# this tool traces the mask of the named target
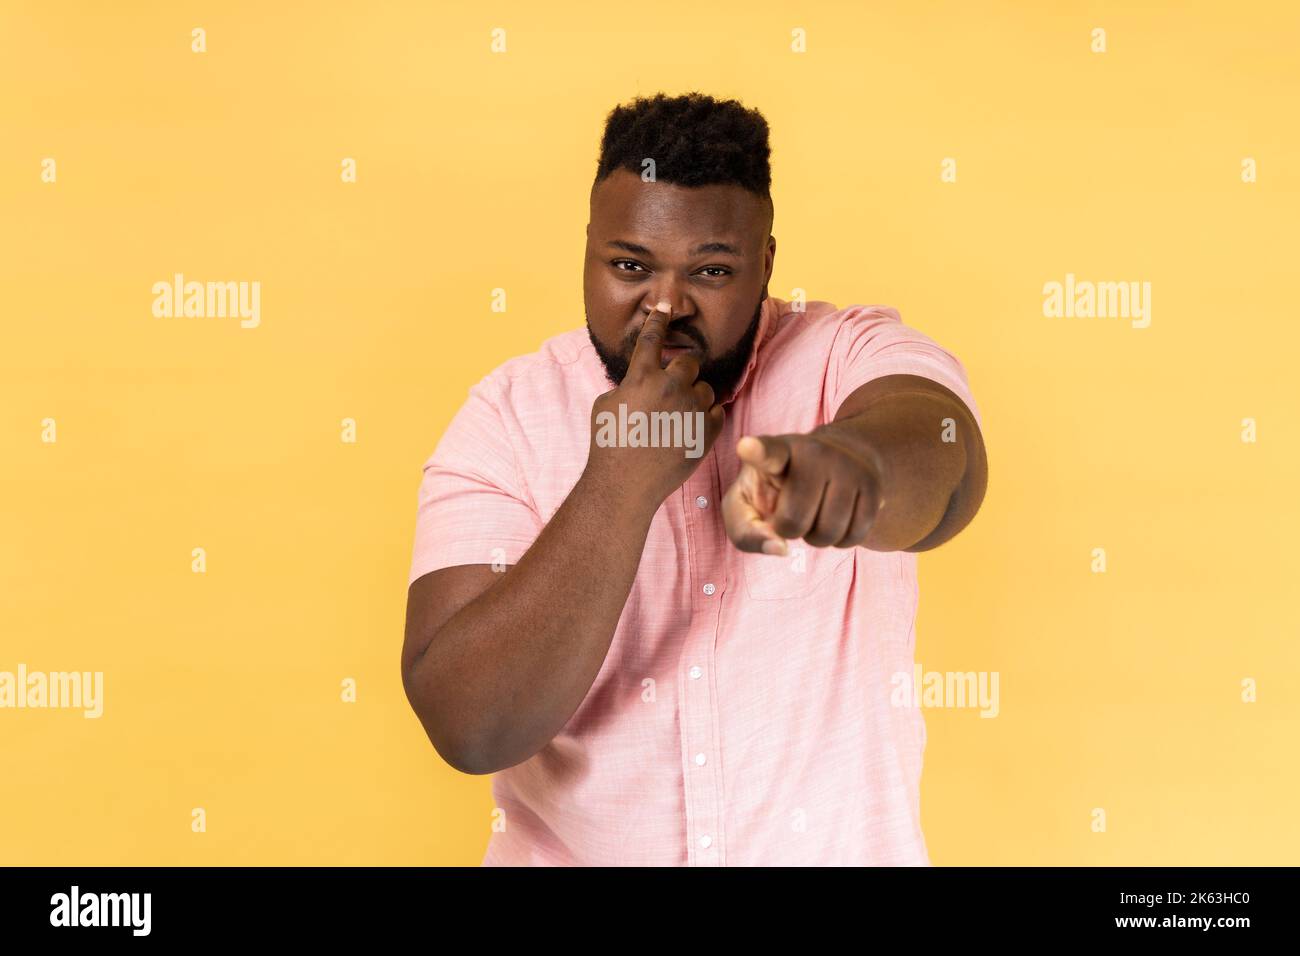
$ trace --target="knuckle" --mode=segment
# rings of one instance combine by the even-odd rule
[[[791,516],[784,514],[777,514],[772,521],[772,527],[775,532],[782,537],[789,539],[797,536],[796,532],[802,530],[797,523]]]
[[[826,464],[832,457],[830,450],[823,444],[819,442],[810,442],[806,443],[798,443],[797,450],[799,457],[819,465]]]
[[[825,547],[831,544],[835,538],[834,534],[826,530],[814,529],[805,536],[804,540],[809,544],[815,547]]]

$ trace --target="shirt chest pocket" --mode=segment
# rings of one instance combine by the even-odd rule
[[[847,580],[852,571],[855,548],[817,548],[797,540],[788,542],[789,552],[787,556],[741,553],[742,572],[748,597],[757,600],[775,600],[806,597],[826,586],[830,580],[837,578]]]

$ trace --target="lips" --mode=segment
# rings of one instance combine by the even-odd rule
[[[678,356],[684,354],[689,351],[698,353],[702,352],[695,343],[691,342],[686,344],[665,343],[661,351],[661,367],[665,367],[674,359]]]

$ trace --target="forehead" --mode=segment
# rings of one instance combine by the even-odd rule
[[[738,239],[748,239],[766,226],[766,210],[763,200],[741,187],[731,184],[685,187],[665,182],[643,182],[638,174],[619,168],[593,189],[591,200],[591,226],[595,238],[609,239],[633,236],[665,242],[682,241],[708,233],[712,237],[731,236]]]

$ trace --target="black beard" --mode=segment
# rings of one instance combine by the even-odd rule
[[[735,346],[722,355],[715,357],[709,356],[702,362],[697,381],[707,382],[714,392],[716,402],[727,398],[742,376],[751,356],[759,325],[763,300],[760,299],[750,324]],[[607,378],[614,387],[620,385],[628,371],[630,357],[640,330],[630,333],[621,352],[615,353],[604,347],[594,334],[588,316],[587,329],[592,344],[604,367]],[[693,340],[707,356],[707,349],[698,332],[692,327],[674,327],[670,325],[667,333],[678,333]]]

